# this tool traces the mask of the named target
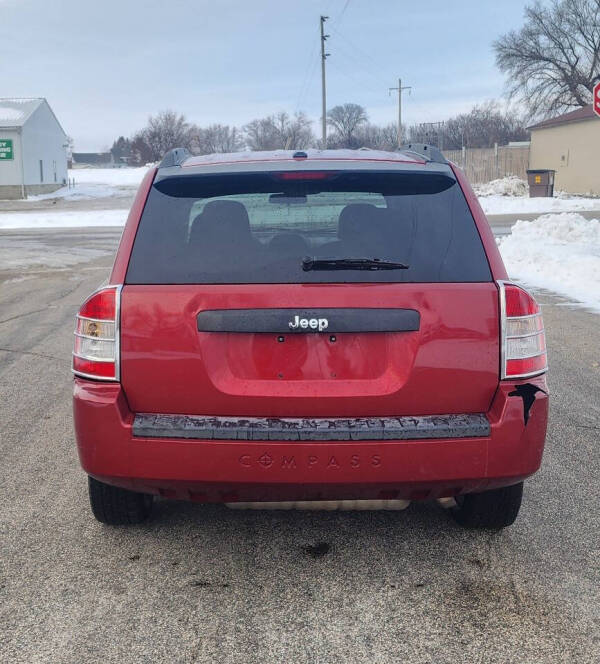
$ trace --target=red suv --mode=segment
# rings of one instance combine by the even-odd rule
[[[514,522],[520,506],[524,479],[540,468],[548,411],[544,330],[539,307],[531,295],[509,281],[486,218],[462,172],[432,146],[412,145],[398,152],[355,151],[255,152],[194,157],[182,149],[173,150],[145,176],[129,215],[108,284],[85,301],[77,317],[73,362],[75,428],[81,464],[88,475],[92,510],[97,519],[109,524],[136,523],[148,517],[154,496],[262,507],[401,508],[412,500],[439,499],[464,526],[501,528]]]

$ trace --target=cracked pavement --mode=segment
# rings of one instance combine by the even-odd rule
[[[436,504],[414,503],[404,512],[311,513],[233,511],[224,507],[160,501],[150,523],[130,528],[110,528],[95,522],[88,507],[85,477],[79,466],[72,432],[70,357],[74,316],[81,301],[107,277],[119,229],[0,232],[0,251],[10,251],[11,265],[0,262],[0,662],[107,662],[334,663],[345,662],[438,664],[600,662],[600,440],[600,318],[547,293],[541,294],[550,351],[551,418],[543,469],[526,483],[522,512],[514,527],[499,533],[463,531]]]

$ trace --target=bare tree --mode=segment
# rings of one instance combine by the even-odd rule
[[[459,149],[463,146],[475,148],[493,147],[495,143],[503,145],[511,141],[527,140],[528,136],[524,118],[513,110],[503,111],[497,101],[489,101],[483,104],[474,106],[468,113],[460,114],[449,119],[442,123],[425,123],[418,125],[413,125],[409,130],[411,141],[419,143],[431,143],[445,149]]]
[[[305,114],[300,112],[291,117],[287,113],[282,111],[277,114],[254,120],[246,125],[244,129],[247,144],[253,150],[297,149],[311,147],[314,143],[314,137],[311,127],[311,122]]]
[[[148,148],[147,152],[150,161],[158,161],[168,150],[178,147],[190,147],[192,138],[189,125],[186,121],[184,116],[177,113],[171,110],[166,110],[159,113],[155,116],[150,116],[147,126],[142,130],[137,138],[143,140]]]
[[[292,150],[311,147],[315,141],[314,135],[312,131],[312,123],[308,117],[302,112],[298,112],[291,118],[284,112],[279,112],[276,117],[276,122],[282,143],[284,148]]]
[[[511,141],[527,140],[528,136],[524,118],[514,111],[508,110],[503,112],[497,102],[489,101],[481,105],[476,105],[469,113],[461,114],[446,121],[443,128],[443,141],[445,149],[459,149],[463,146],[479,148],[492,147],[496,144],[503,145]]]
[[[254,120],[243,127],[243,129],[248,146],[253,150],[273,150],[282,147],[279,142],[276,129],[273,118],[273,115],[268,117]]]
[[[191,140],[191,149],[194,153],[203,154],[235,152],[243,148],[243,142],[240,130],[235,127],[231,127],[227,125],[214,124],[204,128],[195,126],[190,128]]]
[[[131,139],[130,148],[130,163],[133,165],[142,165],[152,161],[156,161],[158,158],[153,157],[153,154],[145,139],[144,131],[142,130],[135,133]]]
[[[396,150],[398,146],[397,125],[393,123],[383,126],[367,123],[359,128],[356,132],[356,137],[357,141],[361,147],[366,147],[378,150],[391,151]]]
[[[360,105],[352,103],[346,103],[332,108],[327,112],[327,123],[334,129],[334,133],[328,141],[328,146],[332,147],[349,148],[355,148],[360,147],[360,142],[357,134],[359,129],[368,123],[368,117],[365,108]]]
[[[408,134],[409,142],[414,143],[423,143],[433,145],[438,147],[441,149],[446,147],[444,139],[444,132],[445,122],[428,122],[411,125],[408,129]]]
[[[511,31],[494,42],[497,66],[509,76],[508,91],[510,97],[524,101],[533,116],[543,116],[590,104],[594,84],[600,80],[600,0],[553,0],[547,8],[538,1],[525,9],[525,25],[518,31]]]

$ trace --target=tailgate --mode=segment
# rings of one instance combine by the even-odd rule
[[[133,412],[262,417],[343,417],[420,415],[487,412],[499,379],[499,320],[497,288],[494,283],[360,284],[125,285],[121,294],[121,380]],[[207,329],[205,312],[227,312],[236,311],[236,325]],[[413,315],[387,320],[385,313],[402,310],[418,313],[416,327]],[[264,318],[288,322],[288,330],[264,326]],[[313,329],[309,317],[328,320]]]

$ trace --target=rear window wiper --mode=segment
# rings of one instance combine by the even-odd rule
[[[377,258],[328,258],[306,257],[302,261],[302,268],[304,271],[319,270],[342,270],[346,269],[353,270],[382,270],[409,269],[409,265],[403,263]]]

